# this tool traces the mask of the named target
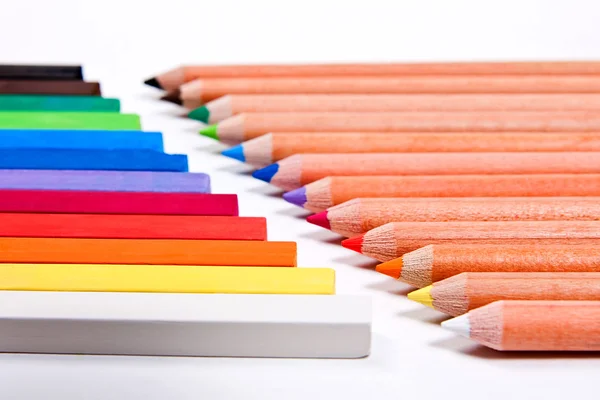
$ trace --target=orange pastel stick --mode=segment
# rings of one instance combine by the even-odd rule
[[[177,102],[181,104],[182,101],[194,108],[207,102],[228,94],[470,94],[549,93],[600,93],[600,75],[565,75],[561,76],[539,75],[518,76],[514,75],[498,75],[492,76],[470,75],[453,76],[435,75],[411,76],[371,76],[365,75],[348,77],[331,75],[318,77],[274,77],[252,78],[221,78],[199,79],[181,85],[177,91],[168,95],[165,99],[177,98]]]
[[[324,178],[283,195],[287,201],[315,212],[319,212],[352,199],[362,197],[380,198],[391,197],[514,197],[525,196],[529,197],[574,196],[600,196],[600,174],[539,174],[537,175],[445,175],[435,176],[431,175],[413,176],[340,176]]]
[[[391,112],[355,113],[244,113],[224,120],[201,130],[201,134],[224,142],[238,143],[258,137],[267,133],[310,132],[332,133],[337,132],[371,132],[375,133],[402,132],[422,133],[433,132],[453,132],[457,133],[476,132],[600,132],[600,113],[589,111],[507,111],[484,111],[480,112]]]
[[[453,221],[451,222],[392,222],[369,231],[364,234],[342,241],[343,246],[374,258],[380,261],[388,261],[430,244],[502,244],[509,246],[516,244],[534,245],[539,243],[554,244],[565,244],[588,243],[600,244],[600,221],[502,221],[498,222],[486,221]]]
[[[297,132],[299,133],[270,133],[242,143],[237,147],[227,150],[222,154],[262,167],[295,154],[350,153],[457,152],[541,152],[564,151],[600,151],[600,132],[501,132],[492,134],[483,132],[450,133],[446,132],[424,133],[338,133]]]
[[[523,272],[597,272],[600,267],[600,249],[597,244],[570,244],[566,245],[537,243],[533,244],[473,244],[441,243],[443,244],[428,245],[376,266],[377,271],[410,284],[417,287],[423,287],[464,272],[506,272],[510,273]]]
[[[299,77],[304,76],[350,76],[371,75],[375,76],[414,75],[495,75],[503,74],[510,75],[584,75],[588,74],[595,75],[600,74],[600,63],[593,61],[563,61],[533,62],[518,61],[514,62],[455,62],[433,63],[369,63],[337,64],[300,64],[292,65],[282,64],[260,65],[192,65],[183,66],[167,71],[147,80],[146,84],[166,90],[174,90],[184,83],[200,78],[223,78],[285,76]]]
[[[463,336],[468,337],[483,345],[497,350],[508,351],[600,351],[600,301],[529,301],[514,300],[510,301],[498,301],[471,311],[464,315],[443,322],[442,326]]]
[[[0,240],[0,263],[46,263],[117,264],[188,265],[262,266],[296,267],[296,244],[292,242],[280,242],[233,240],[171,240],[149,239],[102,239],[58,238],[2,238]]]
[[[522,273],[508,272],[466,272],[434,283],[426,287],[410,293],[409,298],[440,311],[453,316],[461,315],[471,310],[499,300],[583,300],[596,301],[600,300],[600,272],[580,273],[564,273],[526,272]]]
[[[348,237],[355,236],[391,222],[496,221],[590,220],[600,220],[600,197],[498,197],[494,198],[476,197],[461,198],[357,198],[333,207],[320,213],[308,217],[308,221]]]
[[[191,113],[190,118],[203,117],[202,121],[213,124],[239,113],[301,112],[371,112],[416,111],[536,111],[551,110],[555,111],[578,110],[600,110],[600,95],[579,93],[573,94],[525,94],[372,94],[286,94],[282,95],[256,94],[241,94],[227,95],[207,103],[198,110]],[[183,105],[189,108],[198,102],[184,100]]]
[[[276,163],[254,172],[253,176],[286,190],[293,190],[307,184],[329,176],[418,175],[471,175],[478,174],[487,175],[510,174],[552,174],[567,173],[571,174],[600,173],[600,152],[541,152],[451,153],[384,153],[358,154],[354,153],[344,154],[298,154],[284,159]]]

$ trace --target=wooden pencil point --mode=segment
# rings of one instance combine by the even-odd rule
[[[408,293],[407,297],[411,300],[422,304],[428,307],[433,308],[433,299],[431,294],[432,286],[430,285],[412,292]]]

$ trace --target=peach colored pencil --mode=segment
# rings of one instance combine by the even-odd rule
[[[494,94],[533,93],[537,94],[556,93],[600,93],[600,75],[566,75],[562,76],[536,75],[521,76],[511,75],[479,76],[475,75],[449,76],[437,75],[413,76],[364,76],[343,77],[332,75],[320,77],[274,77],[252,78],[224,78],[198,79],[184,84],[163,98],[180,104],[184,101],[193,108],[198,107],[207,102],[228,94]]]
[[[600,301],[514,301],[499,301],[471,311],[467,314],[442,322],[443,327],[493,349],[504,351],[600,351]]]
[[[417,287],[424,287],[433,283],[464,272],[504,272],[511,273],[534,272],[598,272],[600,267],[600,247],[595,243],[575,244],[575,240],[568,245],[551,243],[520,244],[476,244],[470,243],[464,244],[448,243],[428,245],[376,266],[377,271]]]
[[[409,94],[384,95],[372,94],[286,94],[282,95],[242,94],[228,95],[221,97],[191,111],[188,116],[193,119],[212,124],[240,113],[273,112],[376,112],[409,111],[539,111],[596,110],[600,109],[600,94],[575,94]],[[183,100],[183,106],[189,108],[198,102]]]
[[[296,154],[345,153],[461,152],[539,152],[566,151],[600,151],[600,132],[546,132],[542,133],[524,132],[476,133],[449,133],[445,132],[427,133],[338,133],[334,134],[326,133],[299,132],[297,133],[270,133],[248,141],[224,151],[223,155],[257,166],[262,167]]]
[[[557,244],[593,243],[600,244],[600,221],[453,221],[449,222],[392,222],[369,231],[364,234],[342,241],[343,246],[381,261],[388,261],[430,244],[445,244],[449,243],[460,244],[503,244],[507,246],[515,244],[522,244],[533,245],[538,243]]]
[[[457,133],[472,132],[600,132],[600,113],[589,111],[570,111],[566,112],[546,111],[511,112],[493,111],[485,112],[389,112],[361,113],[249,113],[237,115],[202,129],[200,134],[214,139],[232,143],[237,143],[255,138],[267,133],[308,132],[334,133],[345,132],[371,132],[375,133],[400,132],[424,133],[431,132],[453,132]]]
[[[470,272],[456,275],[415,291],[408,294],[408,298],[445,313],[454,316],[462,315],[470,310],[501,300],[583,300],[596,301],[600,300],[600,272],[582,273],[559,273],[530,272],[524,273],[504,272],[476,273]]]
[[[323,211],[331,207],[359,197],[383,198],[388,197],[513,197],[592,196],[600,196],[600,174],[547,174],[527,175],[494,175],[386,176],[337,176],[325,178],[284,194],[284,199],[291,203],[315,212]]]
[[[300,154],[289,157],[254,172],[253,176],[286,190],[291,190],[329,176],[431,175],[496,174],[542,174],[565,173],[600,173],[600,152],[522,152],[498,153],[410,153],[334,154]]]
[[[524,197],[468,198],[357,198],[308,217],[308,221],[348,237],[355,236],[391,222],[495,221],[591,220],[600,220],[600,197]]]
[[[260,65],[194,65],[182,66],[162,73],[145,81],[146,84],[165,90],[174,90],[184,83],[200,78],[227,78],[250,77],[285,76],[299,77],[304,76],[350,76],[371,75],[375,76],[412,75],[495,75],[501,74],[514,75],[600,75],[600,63],[593,61],[550,61],[532,62],[519,61],[515,62],[454,62],[432,63],[364,63],[342,64],[302,64],[290,65],[282,64]]]

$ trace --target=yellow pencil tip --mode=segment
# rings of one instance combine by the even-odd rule
[[[431,291],[432,287],[431,285],[425,287],[409,293],[408,297],[410,300],[418,302],[426,306],[433,308],[433,299],[431,295]]]

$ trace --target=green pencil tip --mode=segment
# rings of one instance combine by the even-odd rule
[[[207,137],[217,140],[219,140],[218,134],[217,131],[217,126],[216,124],[214,125],[210,125],[203,129],[199,131],[200,134]]]
[[[205,123],[208,123],[210,115],[209,111],[205,106],[201,106],[201,107],[195,109],[188,113],[188,117],[195,120]]]

